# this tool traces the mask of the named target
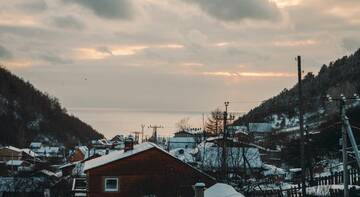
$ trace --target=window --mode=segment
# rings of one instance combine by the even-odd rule
[[[115,192],[119,191],[119,183],[118,178],[105,178],[105,184],[104,186],[105,192]]]

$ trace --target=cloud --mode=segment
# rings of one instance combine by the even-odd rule
[[[4,47],[0,45],[0,59],[8,59],[12,58],[12,53]]]
[[[203,67],[204,65],[205,64],[194,62],[185,62],[187,63],[183,63],[182,66],[191,67]]]
[[[204,72],[201,74],[206,75],[212,76],[231,77],[293,77],[296,75],[292,73],[274,72],[230,72],[222,71],[218,71],[216,72]]]
[[[347,50],[351,52],[352,52],[360,48],[360,39],[353,37],[346,37],[342,39],[342,47]]]
[[[275,41],[274,44],[275,46],[284,47],[289,47],[306,46],[313,45],[318,43],[318,41],[316,40],[310,39],[306,39],[304,40],[289,40]]]
[[[227,1],[221,0],[184,0],[184,1],[196,4],[205,12],[214,17],[220,20],[227,21],[238,21],[246,19],[263,20],[268,20],[272,21],[280,19],[280,11],[275,3],[267,0],[225,0]]]
[[[110,48],[109,48],[105,46],[100,46],[102,47],[97,47],[96,50],[102,53],[108,53],[109,55],[113,55],[113,54]]]
[[[84,25],[85,26],[81,21],[74,17],[70,15],[66,16],[56,17],[54,17],[52,21],[53,25],[54,25],[59,28],[64,29],[80,30],[84,29]]]
[[[21,7],[24,10],[28,12],[35,13],[45,11],[48,7],[45,1],[43,0],[38,0],[34,1],[28,2],[21,4],[20,8]]]
[[[132,1],[130,0],[78,0],[63,0],[64,2],[68,2],[77,3],[77,4],[87,8],[94,12],[97,15],[104,18],[111,19],[128,19],[132,18],[133,14],[133,8]]]
[[[72,62],[71,60],[63,58],[59,56],[57,56],[51,53],[47,53],[49,54],[43,54],[39,55],[39,58],[48,62],[55,64],[67,64]]]

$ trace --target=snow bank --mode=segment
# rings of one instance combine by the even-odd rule
[[[245,197],[245,196],[235,190],[232,186],[222,183],[218,183],[205,190],[204,195],[206,197]]]

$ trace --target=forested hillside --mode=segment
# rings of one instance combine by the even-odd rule
[[[330,109],[332,106],[325,103],[325,96],[328,94],[334,97],[339,97],[340,93],[346,96],[351,96],[355,93],[360,93],[360,49],[352,55],[341,58],[333,62],[330,62],[329,65],[323,65],[316,76],[312,73],[307,73],[303,79],[303,89],[304,107],[306,113],[316,112],[320,109],[325,109],[330,113],[335,110]],[[289,118],[297,114],[298,96],[297,97],[298,87],[296,84],[291,90],[285,89],[278,95],[264,102],[260,105],[250,111],[242,117],[237,120],[234,124],[240,124],[248,122],[264,121],[268,117],[275,114],[286,114]]]
[[[33,85],[14,75],[4,68],[0,66],[0,144],[7,145],[11,145],[21,147],[27,146],[33,139],[47,140],[67,146],[71,146],[80,143],[84,144],[95,138],[101,138],[104,137],[90,126],[73,116],[67,114],[66,109],[61,107],[59,101],[55,98],[34,88]]]

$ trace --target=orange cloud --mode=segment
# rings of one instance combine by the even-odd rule
[[[282,8],[291,6],[295,6],[300,4],[302,0],[271,0],[276,3],[278,7]]]
[[[162,45],[159,45],[154,47],[163,48],[168,48],[175,49],[184,48],[184,45],[178,44],[166,44]]]
[[[182,64],[183,66],[192,67],[201,67],[205,65],[201,63],[191,62],[187,62]]]
[[[278,41],[274,42],[275,47],[276,46],[285,47],[289,47],[304,46],[313,45],[318,43],[318,41],[309,39],[305,40],[292,40]]]
[[[161,45],[132,45],[116,46],[116,45],[104,48],[107,50],[100,50],[96,48],[81,48],[75,49],[75,57],[78,59],[92,59],[94,60],[107,58],[111,56],[127,56],[134,55],[139,52],[146,49],[155,48],[160,48],[177,49],[184,48],[184,46],[179,44],[165,44]]]
[[[103,59],[112,55],[110,53],[102,52],[98,50],[91,48],[78,48],[80,49],[75,49],[75,57],[78,59],[90,59],[94,60]]]
[[[231,43],[227,42],[218,42],[220,43],[215,43],[215,46],[219,47],[223,47],[228,45]]]
[[[10,68],[14,68],[18,69],[25,68],[32,66],[32,62],[29,60],[8,60],[1,62],[0,66],[2,63],[5,67]]]

